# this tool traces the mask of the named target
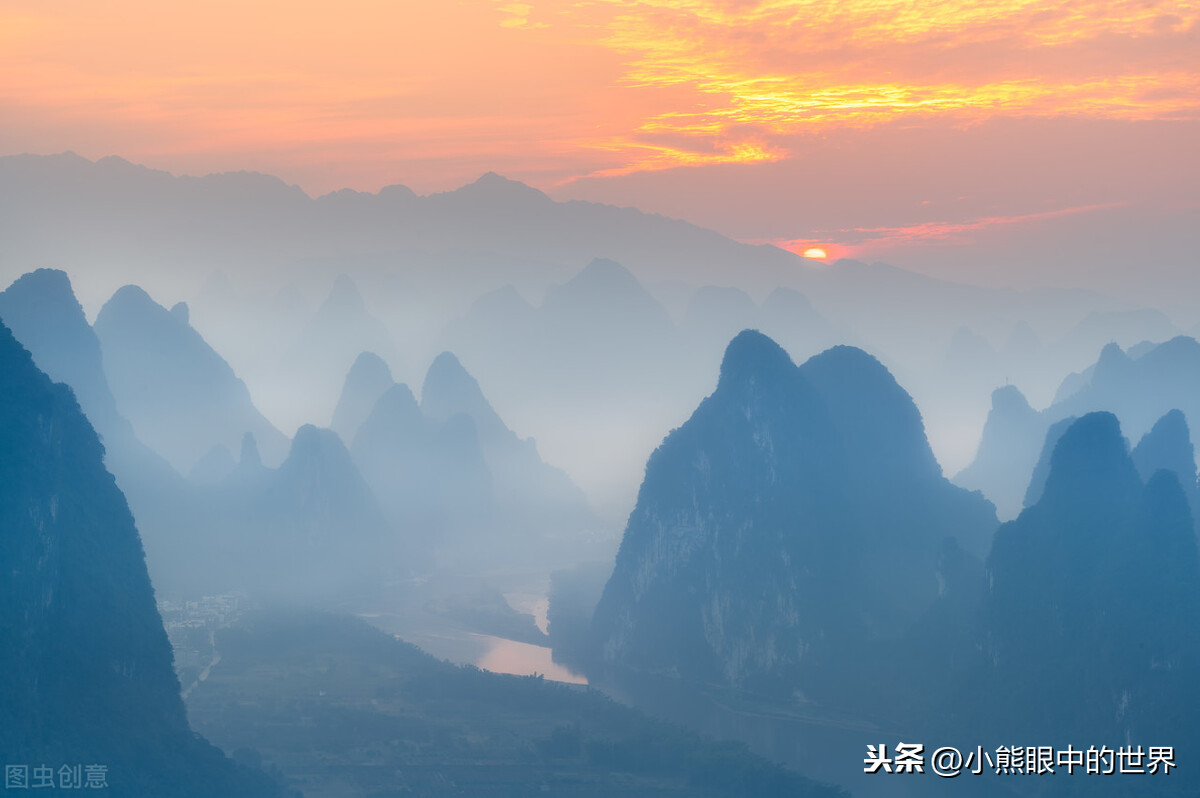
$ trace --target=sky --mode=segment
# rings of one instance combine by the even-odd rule
[[[1200,3],[1190,0],[826,0],[602,0],[288,3],[220,0],[195,5],[132,0],[0,0],[0,154],[73,151],[90,158],[113,155],[180,174],[249,169],[275,174],[315,195],[345,187],[371,191],[399,182],[421,193],[451,190],[490,170],[529,183],[559,199],[595,199],[685,218],[743,240],[903,265],[992,284],[1072,283],[1092,272],[1118,277],[1147,252],[1176,270],[1194,268],[1200,203]],[[1073,252],[1086,262],[1082,272],[1060,265]],[[1114,224],[1129,234],[1111,241]]]

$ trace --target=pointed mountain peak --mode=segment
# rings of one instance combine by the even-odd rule
[[[367,422],[364,423],[363,428],[385,419],[392,421],[399,419],[420,423],[422,419],[420,407],[411,389],[405,383],[396,383],[386,390],[375,403]]]
[[[966,326],[959,326],[952,335],[948,348],[951,356],[969,356],[990,355],[994,354],[994,349],[987,339]]]
[[[343,273],[337,276],[329,294],[319,310],[318,315],[333,313],[339,314],[366,313],[365,303],[355,282],[347,275]]]
[[[347,442],[351,442],[364,421],[369,417],[376,402],[394,383],[390,369],[385,361],[374,353],[365,351],[359,354],[344,380],[342,391],[334,411],[331,427]]]
[[[992,407],[993,412],[1008,416],[1028,415],[1036,412],[1032,408],[1023,394],[1015,385],[1005,385],[994,390],[991,397]]]
[[[508,284],[482,295],[472,303],[471,314],[497,314],[501,315],[510,314],[524,314],[532,311],[533,307],[512,284]]]
[[[0,316],[20,342],[32,353],[39,368],[56,381],[70,385],[93,426],[104,436],[119,435],[128,431],[128,423],[120,418],[102,366],[102,356],[99,341],[74,294],[68,277],[62,270],[40,269],[22,276],[0,295]]]
[[[718,390],[733,385],[746,383],[767,376],[794,371],[796,367],[785,350],[771,338],[756,330],[747,329],[737,334],[727,346],[722,361],[718,383]]]
[[[1190,433],[1186,418],[1183,412],[1178,409],[1172,409],[1159,418],[1149,433],[1143,438],[1143,442],[1152,439],[1181,440],[1190,440]]]
[[[808,360],[802,367],[805,371],[829,373],[837,373],[851,378],[853,382],[860,383],[865,387],[893,391],[901,389],[888,369],[876,358],[858,347],[841,345],[830,348]]]
[[[236,471],[238,466],[229,450],[223,444],[216,444],[209,452],[199,459],[187,475],[189,480],[201,484],[213,485],[219,483]]]
[[[80,330],[88,326],[83,310],[74,294],[69,278],[65,272],[52,269],[39,269],[21,276],[0,294],[0,313],[18,338],[22,339],[36,328],[40,330],[48,325],[61,329],[67,326]],[[34,342],[25,341],[32,349]]]
[[[595,258],[576,275],[568,284],[599,288],[606,290],[638,291],[643,290],[641,285],[630,271],[620,263],[606,258]]]
[[[409,201],[417,197],[416,193],[407,186],[400,184],[391,184],[381,188],[378,193],[378,198],[390,201]]]
[[[411,444],[414,438],[422,435],[428,424],[413,393],[405,383],[395,383],[383,393],[373,405],[365,420],[360,424],[351,441],[351,448],[356,458],[365,451],[379,454],[381,450],[389,450],[387,456],[395,453],[391,451],[397,442],[402,441]]]
[[[1049,471],[1040,503],[1048,502],[1080,511],[1084,508],[1102,511],[1102,507],[1128,499],[1140,491],[1141,483],[1136,471],[1116,416],[1107,412],[1094,412],[1083,416],[1069,426],[1058,441],[1051,457]]]
[[[292,443],[291,456],[315,454],[332,445],[331,441],[336,437],[331,430],[322,429],[310,424],[305,424],[298,429]]]
[[[1110,342],[1103,347],[1096,365],[1097,371],[1121,367],[1129,362],[1129,358],[1119,345],[1114,342]]]
[[[430,374],[440,374],[455,375],[456,378],[461,378],[472,379],[456,356],[451,352],[447,351],[443,351],[435,358],[430,367],[427,374],[427,380]]]
[[[1004,351],[1008,354],[1015,356],[1039,351],[1043,346],[1040,338],[1030,324],[1024,320],[1019,320],[1004,343]]]
[[[261,469],[263,465],[255,436],[250,432],[246,432],[242,438],[239,462],[240,469]]]
[[[455,355],[447,351],[438,355],[428,369],[422,389],[421,404],[422,410],[431,418],[443,421],[462,412],[473,418],[480,425],[490,425],[499,420],[476,380],[465,369]]]
[[[170,310],[171,315],[185,325],[189,325],[190,321],[190,312],[187,303],[181,301],[172,306]]]
[[[120,287],[102,308],[101,313],[106,309],[111,308],[116,311],[123,311],[138,310],[143,311],[154,308],[165,310],[153,300],[147,292],[138,285],[130,284]]]
[[[856,347],[842,345],[831,348],[811,358],[800,367],[800,374],[819,394],[843,440],[845,449],[853,461],[869,463],[876,473],[887,472],[908,479],[933,479],[942,477],[941,469],[928,442],[922,417],[912,398],[897,382],[888,369],[873,356]]]
[[[777,287],[770,292],[764,301],[763,306],[764,311],[793,313],[803,315],[808,315],[816,313],[808,297],[796,290],[784,287]]]
[[[349,451],[337,433],[330,429],[321,428],[308,424],[297,429],[288,457],[280,467],[280,474],[294,473],[299,469],[309,468],[314,463],[320,463],[319,468],[343,472],[349,470],[356,470],[353,466]]]
[[[1200,343],[1194,338],[1188,336],[1180,335],[1162,343],[1152,349],[1155,357],[1173,361],[1194,361],[1200,357]]]
[[[451,194],[461,196],[491,200],[534,200],[547,203],[554,202],[546,194],[519,181],[510,179],[493,172],[489,171],[472,183],[462,187]]]
[[[60,299],[68,298],[77,305],[69,277],[66,272],[56,269],[40,268],[23,275],[13,282],[7,290],[24,295],[28,293],[43,298],[52,297]]]
[[[756,310],[756,306],[752,298],[738,287],[702,286],[695,291],[688,302],[688,313],[721,312],[731,310],[744,313],[752,313]]]
[[[1187,422],[1184,413],[1174,408],[1159,419],[1133,450],[1132,457],[1139,474],[1146,481],[1158,471],[1164,469],[1174,472],[1182,484],[1192,486],[1196,481],[1196,469],[1194,451]]]
[[[379,385],[390,386],[394,380],[389,367],[383,359],[373,352],[363,351],[356,359],[347,375],[346,380],[347,385]]]
[[[1139,548],[1152,551],[1155,556],[1156,578],[1161,579],[1165,575],[1158,563],[1167,563],[1169,568],[1177,568],[1181,564],[1188,561],[1194,569],[1197,553],[1192,513],[1187,497],[1175,472],[1164,469],[1154,473],[1146,483],[1142,496],[1143,511],[1146,521],[1137,542]],[[1186,581],[1194,584],[1193,578]]]
[[[190,329],[186,312],[173,312],[156,302],[144,289],[137,285],[131,284],[120,287],[100,309],[95,326],[99,335],[104,325],[115,322],[121,324],[152,325],[151,329],[160,331],[173,330],[177,332]]]

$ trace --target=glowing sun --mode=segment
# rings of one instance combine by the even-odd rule
[[[818,247],[813,247],[805,250],[803,253],[804,258],[823,260],[827,257],[827,253],[825,249]]]

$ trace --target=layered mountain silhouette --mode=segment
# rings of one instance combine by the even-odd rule
[[[992,392],[992,406],[987,418],[978,451],[973,463],[954,477],[954,483],[970,490],[981,490],[995,505],[1001,518],[1014,518],[1023,507],[1033,468],[1043,447],[1047,427],[1041,414],[1032,408],[1017,386],[1005,386]]]
[[[733,263],[770,281],[804,265],[798,257],[774,248],[748,246],[687,223],[629,209],[584,202],[556,202],[534,189],[490,172],[455,191],[421,197],[402,186],[388,186],[375,195],[343,190],[315,200],[275,177],[245,172],[179,178],[111,156],[94,162],[70,153],[48,156],[23,155],[0,158],[2,229],[13,262],[121,264],[138,272],[125,279],[145,278],[168,262],[189,271],[219,263],[230,270],[272,268],[298,259],[366,252],[401,252],[409,250],[480,255],[480,260],[572,265],[602,254],[659,274],[686,269],[716,280]],[[77,231],[71,238],[54,234],[65,229]]]
[[[1131,453],[1131,457],[1142,480],[1147,483],[1158,471],[1163,470],[1174,474],[1187,498],[1193,519],[1200,519],[1200,493],[1194,449],[1188,424],[1182,411],[1174,409],[1165,414],[1138,443]]]
[[[981,557],[996,523],[990,503],[945,481],[926,440],[918,409],[881,364],[860,350],[837,346],[797,367],[776,343],[756,331],[743,331],[727,346],[716,391],[653,453],[612,574],[594,616],[593,631],[601,660],[608,665],[758,689],[832,696],[847,686],[847,669],[876,641],[901,637],[938,597],[938,556],[947,544]]]
[[[44,269],[26,274],[0,295],[0,318],[11,322],[13,334],[32,354],[37,365],[53,379],[70,385],[87,417],[100,436],[105,448],[105,465],[114,476],[135,513],[153,567],[158,541],[173,538],[181,516],[186,516],[191,499],[186,483],[167,461],[137,438],[130,423],[118,413],[104,370],[100,344],[74,294],[66,273]]]
[[[480,447],[474,422],[467,416],[457,415],[443,423],[433,422],[425,417],[410,389],[405,384],[395,384],[382,395],[359,430],[352,446],[353,457],[390,517],[417,535],[439,545],[458,544],[463,537],[478,539],[492,509],[492,477]]]
[[[385,361],[373,352],[365,351],[358,355],[346,376],[338,402],[335,408],[330,428],[337,432],[348,445],[353,442],[355,434],[369,416],[373,407],[383,393],[394,384],[391,372]]]
[[[240,769],[190,730],[172,664],[171,649],[158,614],[137,531],[122,494],[103,464],[103,448],[68,387],[50,382],[4,325],[0,325],[0,524],[0,567],[6,575],[0,590],[0,702],[5,720],[0,726],[0,744],[8,763],[30,767],[100,765],[112,794],[178,796],[260,796],[281,794],[265,777]]]
[[[444,352],[432,362],[424,380],[420,404],[407,386],[395,383],[384,391],[357,432],[352,447],[354,458],[391,517],[404,527],[421,531],[442,545],[482,548],[515,562],[544,554],[551,540],[578,543],[580,533],[596,525],[584,495],[563,472],[543,462],[533,440],[519,438],[496,413],[475,380],[452,353]]]
[[[446,423],[461,414],[472,421],[483,456],[491,473],[497,519],[505,528],[522,529],[536,536],[571,536],[580,530],[595,526],[596,521],[582,492],[563,471],[547,464],[539,456],[535,441],[521,438],[507,427],[491,406],[476,381],[452,353],[444,352],[435,359],[428,370],[422,388],[421,409],[426,417],[436,422]]]
[[[106,374],[120,413],[130,420],[139,439],[166,458],[179,472],[186,473],[218,443],[232,451],[238,447],[245,432],[253,433],[268,462],[280,462],[287,447],[287,439],[258,412],[243,381],[189,324],[187,306],[181,303],[169,311],[156,303],[138,286],[126,286],[115,293],[98,314],[94,327],[101,344]]]
[[[331,375],[342,375],[363,351],[371,352],[386,362],[397,362],[397,352],[383,323],[370,313],[355,282],[344,273],[335,279],[329,294],[282,357],[278,377],[281,382],[316,405],[332,408],[337,400],[337,383],[330,380]]]
[[[1062,422],[1094,412],[1109,411],[1117,416],[1125,430],[1136,439],[1148,434],[1163,417],[1175,410],[1182,415],[1161,433],[1188,428],[1186,419],[1200,417],[1200,345],[1195,339],[1179,336],[1161,344],[1143,344],[1126,351],[1113,342],[1105,345],[1093,366],[1064,380],[1053,405],[1037,413],[1016,398],[1015,388],[995,392],[991,412],[974,463],[954,478],[957,484],[982,491],[997,504],[1003,517],[1013,518],[1020,507],[1036,503],[1048,472],[1050,454],[1059,434],[1065,430]],[[1025,493],[1017,489],[1022,479],[1029,479]],[[1024,497],[1021,506],[1014,501],[1019,494]],[[1176,463],[1181,474],[1187,470]]]
[[[1146,745],[1182,737],[1193,720],[1186,709],[1194,698],[1200,643],[1195,631],[1200,620],[1200,563],[1187,500],[1174,471],[1157,470],[1143,483],[1114,415],[1093,412],[1071,423],[1055,447],[1042,496],[1014,521],[999,527],[990,556],[983,612],[981,671],[966,690],[979,696],[968,708],[979,713],[968,721],[976,732],[1007,740],[1032,734],[1054,745],[1083,737]],[[1179,419],[1168,417],[1159,433],[1167,438]]]
[[[229,453],[213,454],[198,463],[210,470],[192,475],[187,516],[176,519],[169,540],[155,541],[155,580],[174,597],[239,592],[255,600],[323,607],[359,606],[376,599],[388,579],[411,574],[428,567],[427,547],[390,523],[339,436],[334,431],[307,425],[298,430],[286,458],[278,468],[264,467],[253,434],[244,435],[236,462]]]
[[[119,428],[128,427],[128,422],[120,417],[105,375],[99,342],[73,292],[68,275],[61,270],[39,269],[19,277],[0,296],[0,315],[18,340],[32,353],[39,368],[53,379],[70,385],[90,422],[105,437],[117,434]]]

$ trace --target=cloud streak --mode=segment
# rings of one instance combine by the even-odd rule
[[[79,0],[53,4],[11,0],[0,18],[0,111],[8,121],[0,148],[48,152],[69,148],[94,156],[111,153],[110,141],[129,141],[120,154],[169,168],[257,168],[281,173],[316,192],[348,185],[368,189],[399,180],[424,191],[451,187],[492,168],[546,187],[589,176],[606,178],[683,167],[788,161],[790,137],[893,124],[976,123],[998,117],[1193,120],[1200,116],[1200,8],[1189,0],[1050,3],[1046,0],[845,0],[467,0],[445,4],[349,0],[336,11],[309,4],[249,4],[215,0],[200,10],[140,0],[115,0],[101,7]]]

